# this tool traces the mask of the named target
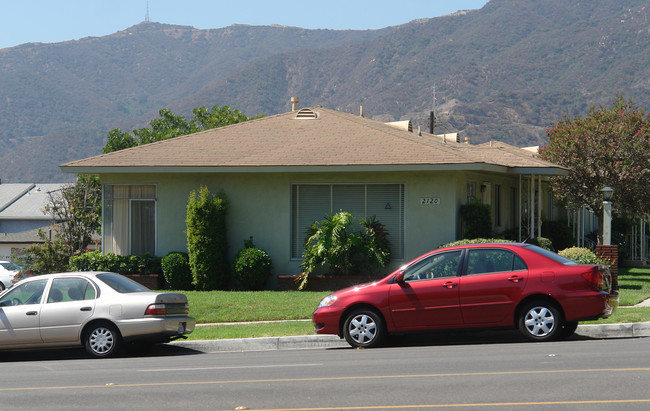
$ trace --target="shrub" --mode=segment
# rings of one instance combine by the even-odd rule
[[[550,239],[543,237],[537,237],[527,242],[529,243],[540,247],[550,251],[556,251],[553,247],[552,241]]]
[[[106,271],[124,274],[136,274],[161,273],[161,258],[147,254],[137,256],[133,255],[127,256],[121,256],[110,253],[104,255],[99,251],[91,251],[76,256],[70,257],[69,268],[74,271]]]
[[[579,264],[602,264],[609,265],[612,263],[607,260],[602,259],[597,257],[594,252],[586,248],[578,247],[571,247],[558,252],[559,255],[569,259]]]
[[[575,239],[571,228],[566,221],[544,221],[542,225],[542,232],[544,236],[550,239],[555,250],[563,250],[572,246],[575,244]]]
[[[247,247],[238,252],[233,262],[234,276],[237,281],[246,289],[253,290],[260,290],[264,288],[269,277],[271,275],[272,263],[271,259],[265,251],[252,247]]]
[[[189,264],[189,258],[188,253],[182,252],[169,252],[161,261],[161,268],[166,281],[172,290],[192,290],[192,281],[193,279]]]
[[[492,236],[491,207],[487,204],[482,204],[476,199],[468,204],[461,206],[461,216],[463,223],[463,237],[468,239],[477,238],[486,238]]]
[[[227,255],[228,247],[227,243],[226,222],[227,203],[222,192],[217,196],[212,195],[205,186],[201,186],[198,192],[192,191],[188,199],[186,220],[187,230],[187,245],[189,257],[189,263],[193,277],[193,284],[197,290],[203,290],[226,289],[230,284],[231,280]]]
[[[59,272],[63,272],[67,270],[69,262],[69,252],[70,248],[59,239],[51,241],[46,241],[42,244],[33,244],[28,248],[23,251],[22,255],[16,257],[16,262],[26,270],[38,274],[42,274]]]
[[[444,244],[437,248],[442,248],[461,245],[472,244],[495,243],[511,243],[514,241],[506,239],[484,238],[476,238],[472,239],[464,239]]]

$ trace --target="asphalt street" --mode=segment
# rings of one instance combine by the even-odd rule
[[[309,335],[305,336],[295,336],[214,340],[184,340],[170,343],[177,346],[203,352],[240,351],[253,351],[295,349],[322,348],[348,347],[347,341],[334,335]],[[650,336],[650,322],[604,324],[594,325],[579,325],[574,338],[589,338],[593,339],[645,337]],[[422,340],[459,337],[469,336],[473,339],[480,338],[487,339],[519,338],[518,331],[487,331],[445,332],[408,336],[413,340]]]
[[[172,345],[160,345],[150,352],[109,359],[89,359],[81,349],[74,350],[12,353],[12,358],[2,362],[1,408],[15,410],[104,410],[108,409],[149,410],[264,410],[268,411],[403,410],[457,409],[470,410],[647,410],[650,405],[648,382],[650,375],[650,338],[619,338],[597,339],[576,335],[567,341],[527,343],[516,332],[474,333],[443,333],[398,339],[389,346],[373,349],[329,348],[205,353]]]

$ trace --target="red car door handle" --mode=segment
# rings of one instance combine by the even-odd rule
[[[451,289],[457,285],[458,284],[450,281],[443,283],[443,287]]]
[[[523,280],[523,278],[515,275],[512,276],[507,279],[512,282],[517,283],[522,280]]]

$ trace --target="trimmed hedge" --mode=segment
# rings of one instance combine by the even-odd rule
[[[104,255],[99,251],[92,251],[76,256],[70,257],[69,268],[73,271],[106,271],[124,274],[140,274],[161,273],[161,258],[147,254],[138,256],[134,255],[125,256],[121,256],[110,253]]]
[[[243,288],[250,290],[261,290],[265,288],[267,280],[271,274],[272,265],[272,261],[269,255],[264,251],[257,248],[246,248],[239,251],[233,262],[234,276],[236,280],[240,283]]]
[[[172,290],[192,290],[193,288],[192,282],[193,280],[192,274],[190,269],[188,253],[182,252],[171,252],[161,260],[162,271],[166,281]]]

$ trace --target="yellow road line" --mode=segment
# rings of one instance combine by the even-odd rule
[[[278,408],[274,409],[254,408],[258,411],[319,411],[342,410],[366,410],[389,409],[438,408],[443,408],[478,407],[501,407],[524,406],[529,406],[566,405],[589,405],[612,404],[643,403],[650,403],[650,399],[628,399],[626,400],[601,400],[579,401],[560,401],[538,402],[515,402],[493,403],[441,404],[400,405],[363,406],[357,407],[326,407],[304,408]]]
[[[127,383],[123,384],[112,382],[102,385],[88,385],[40,387],[26,387],[0,388],[0,392],[13,391],[26,391],[43,390],[66,389],[82,389],[114,387],[144,387],[167,386],[198,385],[234,384],[257,383],[300,382],[329,381],[338,381],[384,379],[429,378],[444,377],[467,376],[487,376],[549,374],[580,373],[611,372],[626,372],[637,371],[646,372],[650,371],[650,367],[642,367],[638,368],[626,368],[561,370],[540,370],[518,371],[488,372],[460,373],[447,373],[392,375],[358,376],[320,377],[298,378],[264,379],[238,380],[204,381],[178,382]]]

